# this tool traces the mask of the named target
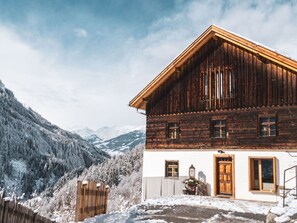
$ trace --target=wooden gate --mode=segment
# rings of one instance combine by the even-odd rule
[[[102,214],[105,214],[107,210],[107,204],[108,198],[109,188],[107,185],[100,183],[96,183],[92,181],[78,181],[77,184],[76,210],[75,221],[82,221],[86,218],[91,217]]]

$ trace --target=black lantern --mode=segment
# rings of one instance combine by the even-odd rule
[[[193,163],[189,168],[189,177],[190,179],[194,179],[195,177],[195,166],[194,168]]]

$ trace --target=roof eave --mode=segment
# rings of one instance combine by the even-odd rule
[[[212,25],[203,33],[178,56],[158,75],[139,93],[129,102],[129,106],[145,110],[146,108],[146,103],[144,102],[144,98],[152,92],[159,86],[155,84],[162,80],[163,81],[169,77],[172,73],[174,73],[176,68],[182,65],[185,61],[190,56],[199,48],[216,34],[213,31],[213,25]]]
[[[146,99],[159,85],[156,83],[163,83],[169,76],[175,72],[175,69],[179,67],[194,53],[210,39],[214,37],[218,37],[257,54],[262,57],[270,60],[274,62],[290,69],[297,72],[297,62],[290,58],[284,56],[264,47],[265,46],[258,45],[248,40],[243,37],[239,36],[216,26],[212,25],[207,29],[191,44],[177,57],[158,75],[141,91],[129,102],[129,106],[134,107],[138,109],[146,110]]]

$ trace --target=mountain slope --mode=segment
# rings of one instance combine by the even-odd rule
[[[114,138],[104,141],[100,141],[92,142],[95,146],[111,155],[114,155],[124,153],[128,151],[129,151],[135,147],[140,144],[144,144],[145,140],[145,132],[141,130],[135,130],[118,136]]]
[[[110,192],[108,198],[108,212],[124,210],[133,205],[140,203],[141,199],[142,171],[143,150],[145,146],[141,145],[124,154],[113,157],[98,165],[93,165],[87,169],[84,170],[80,176],[74,176],[70,173],[64,175],[54,186],[55,190],[52,197],[48,197],[42,193],[40,197],[37,197],[26,201],[25,205],[38,212],[38,213],[58,222],[73,222],[75,216],[76,188],[77,180],[83,181],[84,180],[92,180],[96,182],[103,182],[110,186]]]
[[[101,163],[108,155],[77,135],[63,130],[56,126],[50,123],[30,108],[26,108],[16,99],[11,91],[5,88],[0,80],[0,179],[0,187],[4,188],[9,192],[14,191],[18,193],[25,193],[29,195],[34,191],[40,192],[46,188],[53,186],[58,179],[66,172],[75,169],[82,171],[83,168],[88,167],[94,163]]]

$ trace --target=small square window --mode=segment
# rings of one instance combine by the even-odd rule
[[[276,122],[276,118],[275,116],[273,117],[260,117],[259,120],[259,136],[261,137],[265,137],[276,136],[277,134],[277,127]]]
[[[165,161],[165,168],[166,170],[165,177],[171,177],[175,178],[179,177],[179,168],[178,161]]]
[[[226,120],[212,120],[211,123],[211,137],[216,138],[226,138]]]
[[[168,123],[168,128],[167,132],[168,132],[167,138],[170,139],[178,139],[179,137],[179,124],[177,123]]]

